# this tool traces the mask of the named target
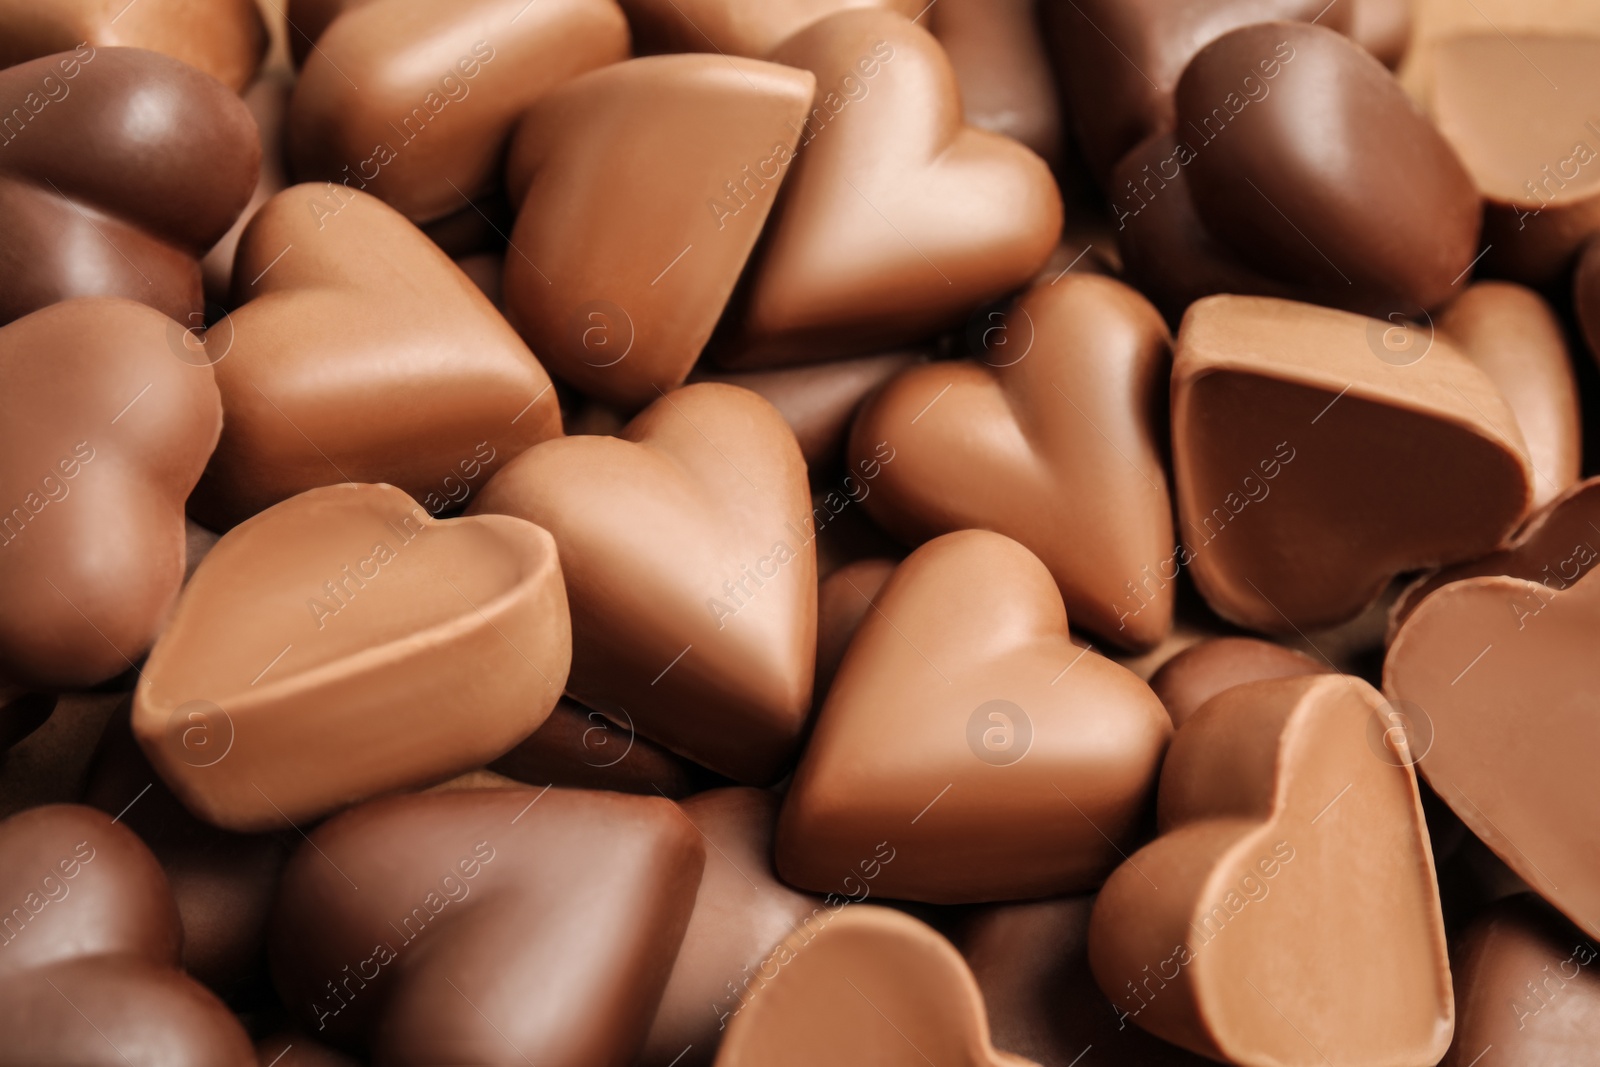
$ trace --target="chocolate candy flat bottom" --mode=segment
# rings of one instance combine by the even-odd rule
[[[1600,379],[1600,1],[1541,0],[0,0],[0,1067],[1518,1067],[1600,1067],[1600,576],[1600,453],[1586,442]]]

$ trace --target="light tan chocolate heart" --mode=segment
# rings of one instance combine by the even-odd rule
[[[158,773],[192,812],[217,826],[244,831],[274,829],[323,815],[373,795],[443,780],[503,754],[542,723],[560,695],[570,660],[570,630],[560,566],[550,534],[520,520],[497,516],[435,521],[415,501],[393,486],[347,484],[311,490],[252,518],[224,536],[196,571],[140,677],[131,720],[136,737]]]
[[[751,274],[748,302],[729,323],[727,366],[771,366],[868,352],[922,339],[962,320],[970,311],[1025,284],[1050,256],[1062,230],[1062,201],[1046,163],[1015,141],[964,124],[956,75],[932,34],[892,11],[864,10],[834,14],[787,39],[769,58],[814,72],[818,86],[796,161]]]
[[[1454,1013],[1446,944],[1427,828],[1406,742],[1383,728],[1383,697],[1361,680],[1344,675],[1257,681],[1229,689],[1209,702],[1177,732],[1162,770],[1158,817],[1161,836],[1118,867],[1097,898],[1089,932],[1089,957],[1097,982],[1119,1011],[1119,1023],[1132,1023],[1205,1056],[1250,1067],[1323,1067],[1330,1063],[1409,1065],[1435,1063],[1449,1045]]]
[[[350,481],[391,483],[411,494],[433,515],[457,506],[520,450],[560,433],[560,415],[550,380],[533,355],[478,288],[413,225],[374,197],[328,184],[303,184],[281,192],[261,208],[241,238],[234,271],[236,311],[209,329],[202,358],[213,361],[225,411],[223,436],[191,506],[203,523],[220,530],[307,488]]]
[[[633,28],[641,52],[714,52],[738,56],[765,57],[786,39],[807,26],[838,11],[860,8],[883,8],[910,17],[918,14],[923,0],[619,0]]]
[[[901,373],[867,403],[853,429],[849,456],[859,464],[886,441],[896,453],[862,503],[886,530],[913,544],[955,529],[981,528],[1007,535],[1027,546],[1050,568],[1074,623],[1124,648],[1151,648],[1170,628],[1178,570],[1163,453],[1165,388],[1170,369],[1170,338],[1158,311],[1132,289],[1107,277],[1074,274],[1031,289],[1001,321],[1006,340],[975,360],[930,363]]]
[[[827,893],[862,862],[892,854],[870,885],[872,894],[944,904],[1025,898],[1094,887],[1114,865],[1137,831],[1172,726],[1157,697],[1129,671],[1071,642],[1059,591],[1042,563],[1018,543],[993,532],[968,530],[939,537],[910,554],[884,585],[849,645],[784,803],[776,840],[777,866],[785,881]]]
[[[551,530],[558,545],[573,615],[574,657],[569,693],[590,707],[635,724],[641,734],[741,782],[769,783],[781,776],[795,752],[810,706],[816,635],[816,559],[804,464],[792,433],[772,405],[744,389],[706,382],[665,394],[626,426],[619,437],[572,437],[545,443],[524,453],[486,486],[469,512],[517,515]]]

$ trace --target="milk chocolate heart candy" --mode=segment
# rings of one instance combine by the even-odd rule
[[[289,863],[278,898],[271,937],[274,981],[286,1007],[317,1040],[369,1051],[374,1062],[398,1066],[468,1062],[501,1067],[626,1067],[638,1053],[692,913],[706,850],[695,827],[668,800],[558,789],[476,789],[392,798],[365,804],[322,825]]]
[[[1582,771],[1600,735],[1589,701],[1593,635],[1600,624],[1600,581],[1591,572],[1565,590],[1514,577],[1476,577],[1445,586],[1423,600],[1395,636],[1384,665],[1384,688],[1402,711],[1431,722],[1433,741],[1419,762],[1423,775],[1458,816],[1517,874],[1588,933],[1600,938],[1600,875],[1591,859],[1600,847],[1600,809]],[[1520,734],[1536,723],[1538,745]]]
[[[843,873],[892,851],[872,885],[874,894],[942,904],[1020,898],[1094,887],[1115,864],[1136,829],[1172,728],[1150,688],[1124,669],[1070,641],[1059,592],[1044,565],[1021,545],[997,534],[972,529],[939,537],[913,552],[888,580],[846,654],[784,803],[775,846],[778,870],[794,886],[836,892]]]
[[[216,826],[241,831],[280,829],[374,795],[444,779],[502,754],[544,722],[566,682],[571,637],[560,567],[550,534],[523,521],[497,516],[438,521],[393,486],[344,484],[309,491],[254,517],[225,535],[196,572],[139,679],[133,713],[134,734],[159,774],[192,812]]]
[[[542,786],[548,784],[678,798],[688,796],[705,787],[712,775],[681,757],[639,735],[626,714],[613,712],[620,723],[563,697],[538,729],[491,765],[491,770],[520,782]]]
[[[748,303],[730,323],[726,366],[751,367],[810,362],[918,341],[962,320],[968,312],[1025,284],[1052,253],[1062,227],[1061,199],[1047,165],[1015,141],[968,126],[961,118],[960,94],[950,63],[931,34],[897,14],[864,9],[839,13],[800,32],[771,55],[774,61],[814,71],[817,93],[802,134],[800,152],[752,273]]]
[[[720,773],[744,782],[770,782],[781,776],[794,753],[810,707],[816,624],[816,547],[808,524],[805,468],[792,434],[771,405],[745,390],[706,382],[667,393],[630,422],[619,437],[566,438],[531,448],[495,477],[468,510],[473,514],[495,512],[523,517],[551,530],[559,546],[573,614],[574,658],[569,693],[587,706],[630,719],[642,734]]]
[[[1510,406],[1526,445],[1526,456],[1535,475],[1534,505],[1543,507],[1573,485],[1579,479],[1582,456],[1581,423],[1578,390],[1560,319],[1539,295],[1518,285],[1501,282],[1484,282],[1470,286],[1437,317],[1437,330],[1454,342],[1461,352],[1491,378]]]
[[[519,125],[508,167],[508,188],[520,211],[505,260],[507,315],[554,372],[589,395],[633,410],[682,383],[718,322],[789,168],[816,83],[810,72],[758,61],[706,55],[651,56],[593,71],[550,93],[530,110]]]
[[[779,801],[772,793],[748,788],[730,788],[698,794],[680,806],[708,843],[706,864],[692,916],[638,1064],[642,1067],[696,1067],[711,1063],[724,1028],[763,979],[777,966],[778,945],[790,934],[825,921],[831,914],[823,901],[783,886],[772,869],[771,839]]]
[[[1055,79],[1042,42],[1036,0],[946,0],[929,10],[930,28],[948,54],[958,80],[968,124],[1017,139],[1053,165],[1061,156],[1063,130]]]
[[[1167,661],[1151,678],[1149,684],[1166,708],[1176,727],[1180,727],[1213,697],[1237,685],[1268,679],[1331,673],[1331,668],[1304,654],[1271,642],[1245,637],[1219,637],[1205,640],[1186,648]]]
[[[926,359],[921,352],[903,351],[789,368],[747,372],[695,374],[695,380],[719,381],[754,391],[775,405],[795,434],[810,470],[833,468],[843,456],[851,423],[863,400],[900,371]]]
[[[1092,171],[1102,181],[1119,159],[1145,137],[1171,129],[1175,123],[1173,92],[1186,65],[1202,46],[1231,30],[1254,23],[1276,20],[1317,21],[1336,30],[1348,26],[1350,2],[1324,6],[1325,0],[1215,0],[1174,4],[1159,0],[1075,0],[1071,4],[1047,3],[1043,6],[1078,139]]]
[[[1510,38],[1484,26],[1484,32],[1441,40],[1432,48],[1430,80],[1422,94],[1442,133],[1460,155],[1484,200],[1485,267],[1536,286],[1554,282],[1565,272],[1586,239],[1600,231],[1600,90],[1600,38],[1519,34]]]
[[[808,26],[838,11],[861,8],[887,9],[911,18],[921,10],[920,0],[619,0],[632,26],[640,52],[709,52],[764,58],[788,38]]]
[[[0,0],[0,68],[88,45],[91,51],[116,45],[144,49],[174,57],[238,91],[250,82],[266,49],[267,37],[260,10],[252,0],[218,0],[198,8],[191,0],[142,0],[136,5],[120,0],[57,0],[49,4],[30,3],[26,0]]]
[[[1211,701],[1177,732],[1162,770],[1159,797],[1160,838],[1137,852],[1112,875],[1096,901],[1089,932],[1089,959],[1096,979],[1127,1021],[1203,1055],[1249,1067],[1355,1063],[1434,1064],[1449,1044],[1454,1011],[1445,939],[1427,829],[1407,748],[1389,746],[1375,716],[1383,697],[1360,679],[1332,676],[1261,681],[1231,688]],[[1336,961],[1324,949],[1339,944]]]
[[[184,504],[220,433],[222,411],[211,369],[173,357],[180,326],[153,310],[127,300],[96,298],[55,304],[0,329],[0,455],[0,591],[0,670],[11,681],[48,690],[91,686],[124,672],[151,647],[178,593],[184,571]]]
[[[560,432],[559,412],[549,378],[528,349],[475,285],[405,218],[372,197],[336,186],[304,184],[283,191],[261,208],[242,237],[235,267],[235,312],[209,332],[205,346],[214,363],[226,414],[223,436],[191,507],[202,522],[221,530],[287,497],[314,487],[355,480],[392,483],[411,494],[433,515],[460,504],[513,455]]]
[[[249,108],[258,128],[261,147],[261,165],[258,180],[249,201],[231,227],[206,255],[201,263],[205,294],[208,301],[221,306],[229,297],[234,261],[239,241],[245,227],[264,203],[289,185],[283,149],[285,116],[294,79],[288,70],[274,69],[265,73],[244,91],[242,98]],[[188,321],[198,328],[206,325],[202,317],[194,316]]]
[[[951,1067],[1030,1067],[1030,1062],[997,1050],[991,1044],[982,998],[972,975],[953,946],[929,926],[900,912],[873,905],[832,910],[786,939],[776,952],[774,972],[730,1019],[716,1067],[809,1067],[823,1063],[847,1067],[918,1067],[933,1061]]]
[[[288,146],[293,170],[302,179],[326,179],[371,192],[418,222],[448,215],[498,187],[497,169],[518,116],[549,90],[580,73],[627,58],[629,47],[626,20],[612,0],[560,0],[529,6],[525,0],[466,0],[441,7],[430,0],[377,0],[345,9],[318,38],[301,71],[290,107]]]
[[[1510,1067],[1522,1064],[1592,1064],[1595,1060],[1595,1036],[1600,1023],[1600,948],[1536,897],[1523,895],[1496,903],[1476,918],[1462,937],[1453,958],[1458,1018],[1454,1043],[1440,1067]]]
[[[1185,174],[1201,218],[1212,233],[1258,270],[1316,288],[1325,303],[1381,315],[1397,312],[1413,317],[1448,300],[1477,257],[1481,215],[1477,191],[1454,151],[1379,62],[1344,37],[1318,26],[1273,22],[1234,30],[1201,49],[1185,70],[1176,90],[1177,134],[1194,152]],[[1313,125],[1325,135],[1305,136]]]
[[[179,969],[180,922],[160,866],[134,833],[97,810],[74,805],[52,805],[26,811],[0,823],[0,898],[8,909],[0,926],[0,1029],[6,1036],[0,1064],[12,1067],[73,1064],[100,1067],[255,1067],[247,1034],[220,1001]]]
[[[141,301],[183,322],[204,308],[198,259],[224,234],[249,199],[257,177],[261,149],[249,110],[229,88],[175,59],[142,49],[84,47],[0,70],[0,228],[8,237],[0,253],[0,323],[75,296],[121,296]]]
[[[1193,304],[1179,333],[1172,384],[1174,466],[1183,559],[1210,606],[1229,621],[1266,633],[1314,629],[1357,616],[1399,572],[1475,558],[1499,546],[1528,510],[1533,482],[1514,415],[1490,379],[1440,336],[1393,352],[1387,338],[1400,327],[1348,313],[1264,298],[1215,296]]]
[[[893,450],[862,504],[885,529],[912,544],[959,528],[985,528],[1016,538],[1049,566],[1075,623],[1125,648],[1153,646],[1170,627],[1177,570],[1161,444],[1164,395],[1169,368],[1170,338],[1158,312],[1133,289],[1106,277],[1084,274],[1037,286],[1022,297],[1006,319],[1007,342],[974,361],[934,363],[902,373],[867,403],[853,428],[849,453],[854,466]]]

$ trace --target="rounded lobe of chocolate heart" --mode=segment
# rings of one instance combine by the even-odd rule
[[[1411,41],[1414,6],[1417,0],[1352,0],[1350,6],[1348,36],[1391,71],[1397,69],[1405,57]]]
[[[728,367],[745,369],[828,359],[914,343],[963,320],[967,313],[1024,285],[1053,252],[1062,228],[1061,198],[1046,164],[1018,142],[964,124],[956,76],[934,36],[905,18],[884,10],[841,11],[786,40],[770,59],[815,72],[818,86],[792,171],[750,275],[748,298],[729,321],[728,340],[717,356]]]
[[[1594,1034],[1600,1026],[1600,976],[1595,973],[1600,947],[1533,895],[1521,895],[1494,903],[1474,919],[1457,944],[1452,963],[1458,1017],[1454,1041],[1440,1067],[1467,1067],[1476,1059],[1480,1067],[1509,1067],[1517,1063],[1582,1064],[1594,1061]]]
[[[1414,705],[1431,723],[1433,740],[1418,762],[1423,775],[1460,819],[1530,886],[1592,936],[1600,937],[1600,874],[1590,860],[1600,846],[1600,814],[1582,769],[1600,737],[1588,698],[1594,632],[1600,625],[1600,581],[1590,574],[1562,591],[1515,577],[1474,577],[1445,586],[1421,601],[1394,638],[1384,665],[1384,690],[1393,702]]]
[[[555,0],[531,6],[524,0],[465,0],[442,6],[427,0],[378,0],[345,8],[320,35],[302,67],[289,108],[288,151],[294,173],[303,180],[323,179],[371,192],[416,222],[430,221],[452,213],[499,186],[497,170],[519,115],[556,86],[589,70],[628,58],[628,29],[621,11],[612,0]]]
[[[757,4],[744,0],[619,0],[632,26],[640,53],[677,52],[706,52],[764,58],[787,39],[808,26],[838,11],[867,8],[894,11],[909,18],[919,13],[920,0],[762,0]]]
[[[1331,673],[1331,668],[1304,654],[1271,642],[1245,637],[1216,637],[1199,642],[1172,656],[1150,679],[1149,685],[1166,707],[1175,727],[1181,727],[1211,698],[1235,686],[1261,680]]]
[[[1134,290],[1112,279],[1085,273],[1029,289],[1005,318],[1007,342],[974,361],[932,363],[903,372],[867,402],[852,430],[849,454],[856,468],[889,454],[862,505],[882,527],[911,545],[957,529],[986,528],[1020,541],[1049,566],[1075,623],[1122,647],[1140,649],[1154,645],[1170,627],[1177,572],[1162,446],[1165,392],[1170,362],[1170,337],[1158,312]]]
[[[711,1063],[725,1027],[764,977],[776,967],[780,943],[793,932],[815,927],[831,915],[823,901],[783,886],[772,869],[771,840],[780,801],[771,792],[738,787],[700,793],[680,805],[709,845],[695,908],[638,1064],[642,1067],[699,1067]]]
[[[781,776],[794,755],[810,709],[816,626],[816,546],[808,514],[805,466],[791,432],[770,404],[745,390],[704,382],[667,393],[630,422],[619,437],[564,438],[531,448],[493,479],[468,510],[470,514],[501,513],[528,519],[551,531],[560,550],[574,627],[574,660],[568,691],[577,701],[615,717],[625,712],[641,734],[735,781],[766,784]]]
[[[292,73],[281,68],[265,72],[242,93],[242,98],[254,117],[259,133],[262,154],[259,177],[250,199],[226,234],[214,245],[201,262],[205,296],[208,302],[221,305],[229,300],[233,268],[237,247],[245,227],[264,203],[290,184],[284,150],[285,119],[293,82]],[[187,322],[198,329],[205,325],[204,316],[192,316]]]
[[[293,1017],[319,1040],[369,1052],[374,1062],[405,1065],[471,1062],[499,1067],[627,1067],[639,1051],[694,908],[706,850],[694,825],[668,800],[596,792],[520,789],[467,790],[390,798],[358,807],[318,827],[288,866],[274,913],[271,942],[274,984]]]
[[[141,301],[182,322],[204,308],[198,259],[224,234],[249,199],[257,177],[261,149],[249,110],[228,87],[169,56],[134,48],[83,47],[0,70],[0,200],[0,226],[8,235],[0,254],[0,324],[51,304],[79,296],[118,296]]]
[[[1582,458],[1581,417],[1577,384],[1560,319],[1547,302],[1532,290],[1506,282],[1481,282],[1467,288],[1437,319],[1437,330],[1451,341],[1495,383],[1511,408],[1526,446],[1526,455],[1535,476],[1533,505],[1542,508],[1579,481]]]
[[[279,829],[385,792],[441,780],[501,755],[543,723],[563,689],[571,650],[566,598],[554,542],[546,531],[503,515],[437,521],[394,486],[348,484],[312,490],[256,516],[224,536],[190,581],[164,634],[146,663],[135,694],[133,730],[148,759],[188,809],[211,824],[239,832]]]
[[[1114,865],[1139,826],[1172,727],[1150,688],[1124,669],[1071,643],[1059,592],[1043,564],[1019,543],[989,531],[967,530],[937,538],[913,552],[889,578],[847,651],[786,797],[775,842],[778,870],[790,884],[820,892],[839,892],[842,879],[874,859],[882,866],[869,888],[878,896],[943,904],[1019,899],[1094,887]]]
[[[1251,24],[1276,20],[1316,21],[1335,30],[1345,29],[1351,17],[1349,2],[1324,5],[1323,0],[1208,0],[1179,4],[1156,0],[1075,0],[1070,4],[1047,3],[1043,6],[1074,127],[1090,167],[1102,182],[1118,160],[1142,140],[1176,125],[1173,95],[1183,70],[1202,47],[1229,31]]]
[[[559,411],[549,377],[514,331],[460,269],[399,214],[371,196],[329,184],[302,184],[283,191],[260,209],[241,239],[235,270],[235,311],[208,331],[203,349],[214,364],[226,414],[224,433],[191,506],[200,521],[221,530],[305,489],[351,481],[388,482],[410,493],[433,515],[457,507],[519,451],[561,433]]]
[[[1268,298],[1215,296],[1191,306],[1178,336],[1172,386],[1174,467],[1180,531],[1186,541],[1179,554],[1211,608],[1230,622],[1269,634],[1329,626],[1360,615],[1398,573],[1472,559],[1501,546],[1528,510],[1533,484],[1516,418],[1490,379],[1440,336],[1429,336],[1417,327]]]
[[[815,694],[819,704],[826,697],[849,645],[861,623],[872,609],[872,603],[896,567],[894,559],[868,558],[847,563],[820,581],[818,599],[818,640]]]
[[[959,82],[966,121],[973,126],[1014,138],[1027,146],[1053,165],[1062,157],[1063,126],[1055,79],[1041,36],[1036,0],[944,0],[930,11],[930,28],[948,55]]]
[[[555,373],[587,394],[625,408],[638,408],[682,383],[713,332],[791,166],[816,83],[810,72],[754,60],[705,55],[643,57],[592,71],[552,91],[532,107],[519,124],[508,166],[508,188],[520,212],[505,259],[507,308],[510,319]]]
[[[170,346],[179,326],[148,307],[125,300],[98,298],[56,304],[0,328],[0,537],[0,673],[20,684],[52,689],[88,687],[127,671],[153,644],[177,596],[184,572],[184,504],[220,433],[222,412],[211,368],[175,359]]]
[[[1396,311],[1410,318],[1449,299],[1477,256],[1481,216],[1476,188],[1454,151],[1380,63],[1344,37],[1318,26],[1274,23],[1246,27],[1224,35],[1202,49],[1186,69],[1176,90],[1177,134],[1195,154],[1185,175],[1200,217],[1211,232],[1257,270],[1314,287],[1324,303],[1381,315]]]
[[[1441,133],[1457,151],[1484,200],[1484,267],[1499,275],[1542,287],[1560,279],[1588,237],[1600,232],[1600,117],[1593,102],[1600,97],[1600,39],[1587,36],[1519,33],[1509,36],[1484,28],[1485,32],[1459,35],[1435,42],[1431,52],[1430,81],[1420,92]]]
[[[0,0],[0,69],[86,44],[97,50],[113,46],[146,49],[176,58],[238,91],[250,83],[265,52],[268,40],[261,12],[252,0],[219,0],[198,5],[191,0],[145,0],[125,6],[112,0],[56,0],[46,5],[23,0]]]
[[[99,811],[75,805],[51,805],[27,810],[0,823],[0,896],[8,910],[0,927],[0,1025],[7,1036],[0,1062],[8,1065],[79,1064],[94,1067],[254,1067],[247,1034],[223,1004],[177,967],[182,930],[160,866],[133,832]]]
[[[1130,1022],[1203,1055],[1245,1066],[1436,1062],[1449,1044],[1454,1012],[1443,924],[1427,828],[1406,742],[1376,730],[1384,698],[1364,682],[1347,675],[1261,680],[1229,689],[1208,703],[1177,732],[1162,770],[1158,810],[1161,836],[1131,856],[1110,878],[1095,903],[1089,931],[1089,959],[1096,979],[1118,1010],[1120,1022]],[[1339,944],[1336,960],[1308,947]]]
[[[689,761],[639,735],[628,716],[616,711],[617,721],[563,697],[538,729],[490,765],[490,770],[522,783],[596,789],[680,799],[699,791],[713,776]]]
[[[921,921],[887,907],[839,905],[786,939],[777,950],[775,976],[761,985],[730,1020],[716,1067],[811,1067],[819,1062],[848,1067],[917,1067],[932,1061],[952,1067],[1032,1067],[1030,1062],[992,1048],[981,994],[968,968],[950,943]]]

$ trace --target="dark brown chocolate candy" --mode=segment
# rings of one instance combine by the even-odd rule
[[[199,259],[223,236],[252,195],[260,162],[260,146],[250,111],[228,87],[174,58],[140,49],[83,47],[0,70],[0,233],[0,324],[72,296],[119,296],[143,302],[191,327],[204,325]]]
[[[348,1049],[365,1048],[380,1064],[409,1065],[468,1062],[499,1067],[625,1067],[642,1045],[692,914],[706,850],[698,830],[670,801],[617,794],[519,788],[458,790],[377,801],[347,812],[315,829],[286,869],[273,918],[271,946],[274,983],[293,1017],[315,1038]]]
[[[638,734],[629,716],[619,710],[612,713],[618,721],[563,697],[540,728],[490,765],[490,769],[517,781],[540,786],[548,784],[678,798],[692,794],[715,778],[703,769]]]
[[[1321,302],[1383,316],[1394,312],[1412,318],[1454,296],[1479,252],[1480,209],[1477,191],[1454,151],[1381,64],[1343,36],[1318,26],[1271,22],[1232,31],[1199,50],[1176,88],[1177,136],[1194,155],[1186,167],[1187,184],[1206,229],[1257,270],[1316,288]]]
[[[5,1035],[0,1061],[10,1067],[72,1064],[87,1067],[255,1067],[255,1058],[243,1028],[218,999],[178,969],[182,929],[162,868],[134,833],[98,810],[74,805],[52,805],[26,811],[0,823],[0,898],[7,910],[0,917],[0,1029]]]
[[[0,555],[0,672],[16,683],[47,688],[84,687],[130,670],[159,634],[183,581],[185,548],[184,504],[219,436],[222,411],[210,365],[186,361],[182,327],[146,306],[122,299],[93,298],[56,304],[0,328]]]
[[[1600,236],[1589,242],[1580,256],[1574,279],[1574,308],[1591,356],[1600,362]]]

